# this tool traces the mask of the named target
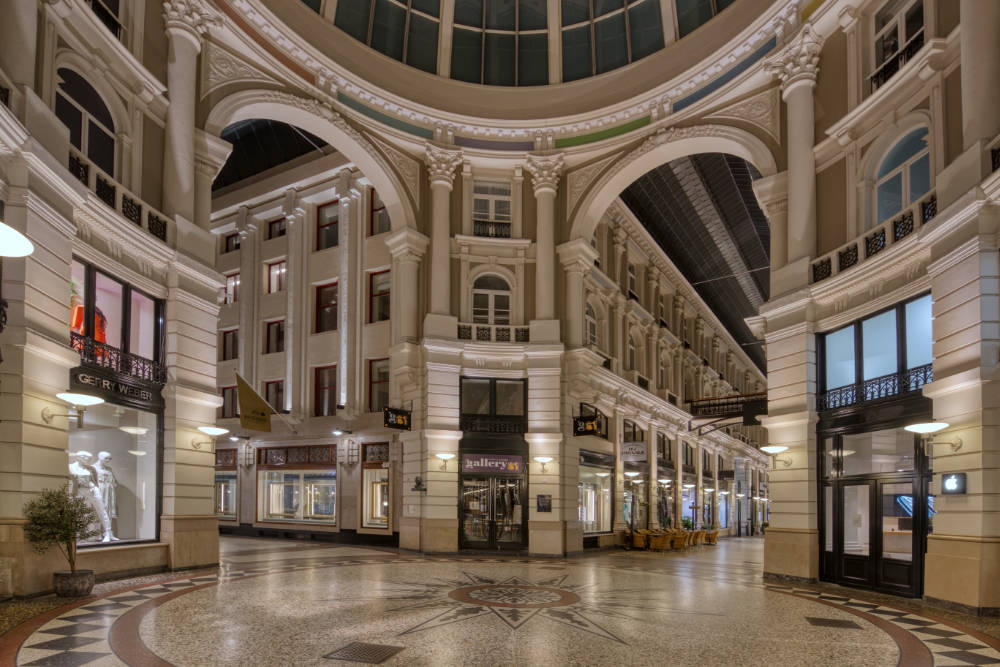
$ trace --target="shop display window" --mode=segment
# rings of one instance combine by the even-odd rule
[[[579,469],[579,480],[578,489],[579,493],[578,518],[584,533],[607,532],[611,530],[613,469],[607,468],[581,465]]]
[[[336,524],[336,470],[266,470],[259,474],[260,481],[259,496],[261,504],[260,513],[260,521],[283,521]]]
[[[662,528],[677,528],[674,524],[674,485],[673,480],[662,478],[657,482],[657,516],[659,524]]]
[[[122,313],[122,301],[123,287],[121,283],[104,274],[97,272],[95,283],[95,307],[94,312],[93,335],[94,340],[121,349]]]
[[[219,471],[217,470],[215,474],[215,512],[220,519],[236,519],[237,483],[237,473],[234,471]]]
[[[648,473],[644,471],[639,471],[640,475],[633,477],[626,477],[624,489],[623,518],[629,530],[647,529],[648,525],[648,503],[646,499],[646,489],[645,478]]]
[[[364,444],[363,487],[364,491],[363,506],[363,527],[370,528],[387,528],[389,524],[390,506],[391,508],[389,480],[389,443]]]
[[[88,408],[83,428],[69,430],[69,475],[71,492],[83,499],[98,515],[97,536],[82,544],[116,543],[157,539],[159,490],[158,464],[159,454],[159,427],[157,414],[107,403]]]

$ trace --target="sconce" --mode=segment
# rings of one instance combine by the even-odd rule
[[[348,429],[336,428],[332,431],[332,435],[339,437],[344,435],[348,435],[354,432]]]
[[[197,430],[213,439],[208,441],[200,441],[196,438],[192,438],[191,447],[199,451],[203,445],[208,445],[212,447],[211,451],[215,451],[214,450],[214,438],[225,434],[229,432],[229,430],[225,428],[210,426],[198,426]]]
[[[792,459],[789,457],[784,457],[780,458],[775,455],[788,451],[788,447],[783,445],[767,445],[760,447],[760,450],[772,456],[773,461],[772,468],[776,468],[776,463],[781,462],[784,467],[790,467],[792,464]]]
[[[536,462],[541,464],[541,473],[547,473],[546,464],[552,461],[554,457],[544,456],[537,456],[532,459]]]
[[[43,421],[47,424],[51,423],[54,418],[58,417],[73,418],[77,418],[77,428],[83,428],[84,419],[83,419],[86,408],[92,406],[104,403],[104,399],[87,394],[68,392],[64,392],[55,395],[61,400],[72,405],[75,413],[60,414],[54,412],[51,408],[47,406],[42,409],[41,414]]]
[[[434,455],[442,462],[439,470],[446,471],[447,469],[447,462],[455,457],[455,453],[439,452]]]
[[[921,435],[924,446],[928,448],[934,445],[949,445],[954,453],[959,451],[963,445],[963,441],[957,437],[952,441],[933,441],[931,435],[948,427],[950,423],[933,421],[929,422],[917,423],[904,426],[905,430]],[[925,450],[926,454],[931,455],[930,451]]]

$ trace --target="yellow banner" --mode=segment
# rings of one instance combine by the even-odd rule
[[[238,403],[239,407],[241,428],[258,431],[271,432],[271,407],[240,375],[236,373]]]

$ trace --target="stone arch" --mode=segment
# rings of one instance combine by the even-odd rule
[[[777,161],[764,142],[749,132],[731,126],[718,124],[706,124],[689,127],[663,129],[649,136],[635,148],[610,165],[588,189],[575,210],[571,212],[569,238],[589,240],[602,217],[613,202],[630,184],[652,169],[678,158],[703,153],[726,153],[738,156],[753,164],[762,175],[769,176],[777,173]]]
[[[131,138],[133,129],[130,115],[121,95],[109,82],[109,78],[78,53],[70,49],[60,49],[55,53],[52,73],[56,74],[61,67],[73,70],[82,77],[97,91],[112,117],[117,141],[117,135],[124,135]],[[53,99],[46,101],[53,110],[55,101],[54,96],[58,88],[58,83],[54,82],[52,88]]]
[[[316,100],[281,91],[254,89],[240,91],[227,96],[212,107],[205,124],[205,131],[218,137],[225,128],[233,123],[254,118],[270,119],[295,125],[325,140],[355,164],[374,186],[388,211],[393,231],[417,226],[417,213],[413,203],[416,193],[410,191],[401,176],[375,146],[331,107]]]

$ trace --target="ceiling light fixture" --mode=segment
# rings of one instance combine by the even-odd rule
[[[640,473],[636,471],[628,471],[624,472],[625,477],[633,478],[637,477]]]
[[[129,434],[137,436],[144,435],[148,432],[148,428],[144,427],[134,426],[119,426],[119,430]]]

